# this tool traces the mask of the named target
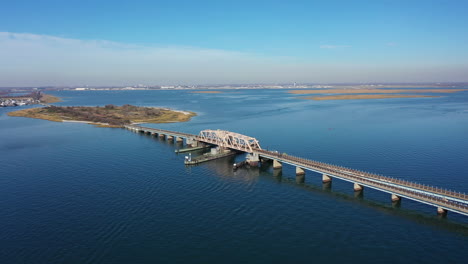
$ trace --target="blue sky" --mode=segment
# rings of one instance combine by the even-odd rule
[[[15,0],[2,3],[0,10],[0,59],[0,86],[45,85],[119,85],[139,83],[156,84],[261,83],[294,82],[326,83],[331,82],[401,82],[468,81],[468,1],[460,0],[433,1],[429,0],[385,1],[374,0],[362,1],[180,1],[31,1]]]

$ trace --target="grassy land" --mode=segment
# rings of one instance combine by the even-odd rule
[[[58,97],[46,94],[43,93],[40,99],[41,102],[44,103],[49,104],[63,101]]]
[[[147,107],[140,107],[129,105],[120,106],[110,105],[103,107],[94,107],[72,106],[63,107],[51,106],[39,108],[34,108],[21,110],[7,113],[10,116],[16,116],[43,119],[57,122],[68,121],[78,121],[87,122],[101,126],[116,127],[121,127],[127,124],[136,123],[158,123],[181,122],[189,121],[196,114],[192,112],[175,111],[170,109]]]
[[[438,96],[416,95],[402,95],[398,94],[394,95],[388,94],[359,94],[355,95],[343,95],[325,96],[321,96],[303,97],[299,99],[318,100],[342,100],[363,99],[377,99],[396,98],[409,98],[430,97],[440,97]]]

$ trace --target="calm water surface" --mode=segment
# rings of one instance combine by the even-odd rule
[[[100,128],[78,123],[61,123],[6,116],[7,112],[20,108],[2,108],[0,112],[0,152],[1,162],[0,185],[0,263],[309,263],[313,262],[344,263],[408,262],[423,263],[463,263],[468,258],[468,218],[450,212],[446,219],[437,218],[433,207],[406,200],[397,208],[392,208],[387,194],[365,188],[363,197],[354,197],[352,184],[335,180],[331,189],[322,187],[320,175],[308,171],[304,183],[296,183],[294,167],[285,166],[281,172],[273,171],[270,166],[232,171],[232,163],[241,160],[242,156],[219,160],[193,167],[183,166],[184,155],[175,155],[174,150],[182,146],[122,129]],[[152,124],[148,126],[193,133],[206,129],[224,129],[256,137],[263,147],[295,155],[446,188],[468,193],[468,91],[436,98],[330,101],[301,100],[283,90],[230,90],[219,94],[198,94],[185,91],[78,91],[53,93],[65,100],[57,105],[78,105],[133,104],[143,106],[161,106],[197,112],[198,116],[186,123]]]

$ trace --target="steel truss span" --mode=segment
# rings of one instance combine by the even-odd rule
[[[228,131],[222,130],[204,130],[200,132],[199,136],[203,142],[204,141],[209,142],[225,148],[229,148],[247,152],[252,153],[256,150],[261,150],[261,148],[258,140],[252,137]]]

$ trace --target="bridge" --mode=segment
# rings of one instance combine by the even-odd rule
[[[195,147],[205,143],[221,149],[235,150],[241,152],[248,153],[247,158],[248,163],[255,166],[261,159],[266,160],[272,160],[274,169],[281,169],[284,163],[296,167],[296,175],[304,175],[306,170],[322,174],[322,182],[326,183],[331,182],[334,178],[353,183],[354,192],[362,192],[364,187],[382,191],[390,194],[392,202],[397,203],[401,201],[401,197],[436,207],[438,214],[445,215],[450,211],[468,216],[468,195],[463,193],[408,181],[384,176],[303,158],[284,154],[274,151],[265,150],[260,147],[259,141],[254,138],[237,133],[221,130],[203,130],[198,135],[145,127],[137,125],[128,125],[124,127],[137,132],[149,134],[181,142],[185,139],[186,144],[191,147]]]

